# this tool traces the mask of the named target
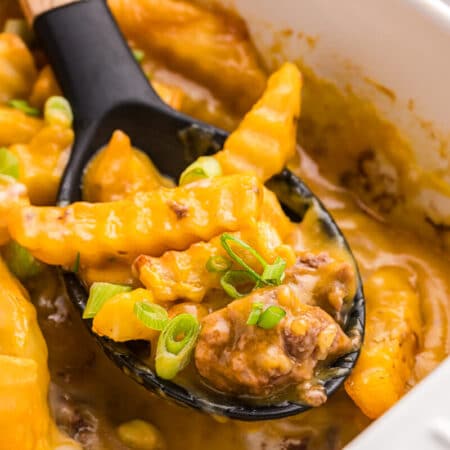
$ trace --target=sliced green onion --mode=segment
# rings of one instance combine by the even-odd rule
[[[284,272],[286,268],[286,261],[280,257],[277,257],[274,263],[270,265],[266,265],[262,274],[262,278],[265,283],[280,285],[284,278]]]
[[[258,252],[248,244],[235,236],[228,233],[221,234],[221,244],[230,257],[237,263],[243,267],[254,280],[256,283],[255,287],[259,287],[262,285],[280,285],[284,278],[284,271],[286,267],[286,262],[278,256],[273,264],[269,265]],[[251,267],[238,255],[234,252],[230,245],[231,242],[239,246],[253,255],[263,268],[262,276]],[[231,289],[230,291],[235,294]]]
[[[64,97],[60,96],[53,96],[48,98],[45,104],[44,109],[44,118],[47,123],[53,125],[59,125],[68,128],[72,127],[73,119],[73,114],[72,109],[70,104]]]
[[[231,266],[232,262],[228,259],[220,255],[216,255],[209,258],[206,264],[206,269],[210,272],[215,273],[219,273],[227,271]]]
[[[264,282],[261,276],[252,268],[240,257],[231,249],[229,242],[232,242],[238,245],[245,250],[252,254],[264,268],[267,264],[266,262],[259,253],[248,244],[236,237],[228,233],[223,233],[220,238],[222,246],[233,260],[244,268],[255,280],[260,282]]]
[[[257,326],[264,329],[269,329],[273,328],[283,319],[287,312],[282,308],[278,306],[273,305],[270,306],[261,314],[257,323]]]
[[[255,280],[247,271],[243,270],[230,270],[225,273],[220,279],[220,283],[222,287],[229,296],[233,298],[240,298],[245,296],[249,294],[255,286]],[[238,291],[237,286],[244,284],[248,284],[253,283],[252,289],[245,292]]]
[[[42,272],[44,265],[32,256],[30,252],[15,241],[11,241],[5,246],[4,252],[5,260],[10,270],[15,276],[21,280],[25,280],[37,275]]]
[[[139,49],[135,49],[133,50],[132,51],[133,55],[135,59],[138,63],[141,63],[143,60],[145,56],[145,52]]]
[[[222,175],[222,170],[219,162],[212,156],[204,156],[200,157],[186,168],[183,172],[180,177],[179,184],[180,186],[188,184],[203,178],[209,178],[218,176]]]
[[[6,33],[14,34],[20,37],[25,43],[29,45],[33,41],[34,37],[32,30],[24,19],[8,19],[5,23],[3,31]]]
[[[136,302],[134,306],[134,313],[139,320],[147,327],[158,331],[162,331],[168,323],[169,319],[167,311],[161,306],[156,304],[140,301],[142,302]]]
[[[129,286],[109,283],[103,282],[96,282],[91,285],[89,293],[89,297],[83,314],[83,319],[93,318],[99,311],[105,302],[117,294],[131,291],[133,289]]]
[[[181,176],[179,184],[180,186],[192,183],[192,182],[197,181],[201,179],[208,178],[208,176],[204,170],[205,169],[203,169],[199,167],[188,171],[188,172],[184,171]]]
[[[30,116],[38,116],[41,114],[40,113],[39,109],[30,106],[26,100],[15,99],[8,101],[8,105],[16,109],[21,111]]]
[[[78,273],[80,264],[80,254],[81,253],[77,252],[76,256],[72,270],[73,273]]]
[[[249,325],[255,325],[257,324],[263,310],[264,306],[264,304],[260,302],[256,302],[252,304],[252,308],[247,320],[246,324]]]
[[[0,147],[0,174],[10,176],[16,179],[20,178],[19,177],[19,161],[15,154],[14,154],[4,147]]]
[[[200,323],[192,314],[180,314],[169,321],[167,325],[159,336],[155,360],[155,367],[157,375],[164,379],[172,379],[188,364],[200,331]]]

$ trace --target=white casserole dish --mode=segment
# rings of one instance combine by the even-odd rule
[[[265,63],[271,68],[284,59],[299,61],[301,66],[309,68],[318,76],[331,81],[344,91],[350,89],[358,97],[369,100],[382,116],[395,125],[412,150],[412,155],[405,155],[410,161],[410,174],[424,180],[422,187],[409,201],[414,209],[419,209],[436,223],[450,225],[450,58],[448,57],[450,45],[450,7],[440,0],[346,0],[338,2],[330,0],[220,0],[219,2],[236,10],[247,22],[253,39]],[[446,236],[446,243],[450,243],[450,237]]]
[[[350,84],[352,93],[371,102],[383,117],[394,124],[412,150],[407,178],[420,180],[419,188],[408,200],[417,212],[418,222],[425,216],[442,225],[450,226],[450,11],[449,0],[350,0],[222,0],[218,2],[235,10],[246,20],[253,39],[265,63],[272,68],[285,58],[297,61],[320,77],[331,81],[344,91]],[[381,419],[373,424],[348,447],[354,450],[367,450],[385,448],[417,450],[450,448],[450,390],[444,385],[450,374],[450,358],[437,371],[411,392]],[[449,246],[448,231],[442,240]],[[398,438],[407,435],[408,439]]]

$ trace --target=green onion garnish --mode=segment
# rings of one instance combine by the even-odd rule
[[[83,314],[83,319],[93,318],[99,311],[105,302],[117,294],[131,291],[133,289],[129,286],[109,283],[103,282],[96,282],[91,285],[89,293],[89,297]]]
[[[257,322],[257,326],[264,329],[270,329],[275,327],[284,317],[286,315],[286,311],[282,308],[278,306],[272,305],[267,308],[260,316]]]
[[[247,320],[246,324],[249,325],[255,325],[257,324],[263,310],[264,306],[264,304],[260,302],[256,302],[252,304],[252,308]]]
[[[0,147],[0,174],[10,176],[16,179],[20,178],[19,177],[19,161],[15,154],[14,154],[4,147]]]
[[[74,273],[78,273],[80,264],[80,252],[77,252],[73,267],[72,268],[72,272]]]
[[[233,260],[240,265],[253,277],[255,281],[264,282],[261,276],[253,269],[240,257],[231,249],[229,242],[232,242],[238,245],[245,250],[252,254],[264,268],[267,264],[266,262],[258,252],[249,245],[240,239],[228,233],[223,233],[220,238],[222,246]]]
[[[21,111],[26,114],[30,116],[38,116],[41,114],[40,113],[39,109],[30,106],[26,100],[15,99],[8,101],[8,105],[16,109]]]
[[[192,314],[180,314],[169,321],[167,325],[159,336],[155,360],[155,367],[157,375],[164,379],[172,379],[188,364],[200,331],[200,323]]]
[[[185,185],[201,179],[208,178],[208,176],[204,170],[204,169],[203,169],[199,167],[187,171],[189,172],[184,171],[181,176],[180,179],[179,185]]]
[[[229,296],[233,298],[240,298],[245,296],[249,294],[255,286],[255,280],[247,271],[243,270],[229,270],[220,278],[220,283],[222,287]],[[252,284],[252,288],[244,292],[238,291],[237,286],[244,284],[248,284],[250,283]]]
[[[222,246],[231,258],[238,264],[244,268],[248,275],[256,283],[254,287],[258,287],[266,285],[280,285],[284,278],[284,271],[286,267],[286,261],[278,256],[273,264],[268,264],[258,252],[248,244],[235,236],[228,233],[223,233],[220,238]],[[243,260],[231,247],[231,243],[236,244],[243,249],[253,255],[263,268],[262,276],[258,273]],[[226,292],[234,298],[243,297],[234,287],[236,283],[229,279],[226,273],[222,278],[221,283]],[[237,273],[242,271],[233,271]],[[242,278],[242,274],[239,276]]]
[[[210,178],[222,175],[222,170],[220,164],[214,157],[210,156],[204,156],[200,157],[186,168],[183,172],[180,177],[179,184],[180,186],[188,184],[203,178]]]
[[[284,272],[286,268],[286,261],[280,257],[277,257],[275,261],[272,265],[266,265],[262,274],[262,278],[266,283],[278,285],[283,281],[284,277]]]
[[[132,51],[133,55],[135,59],[138,63],[141,63],[143,60],[145,56],[145,52],[139,49],[135,49],[133,50]]]
[[[15,241],[11,241],[5,246],[4,252],[5,260],[10,270],[15,276],[21,280],[25,280],[39,274],[44,269],[44,265],[32,256],[30,252]]]
[[[216,255],[209,258],[206,264],[206,269],[210,272],[215,273],[219,273],[227,271],[231,266],[232,262],[228,259],[220,255]]]
[[[73,119],[73,114],[72,109],[69,102],[65,98],[61,96],[53,96],[48,98],[45,104],[44,109],[44,118],[47,123],[51,125],[59,125],[69,129],[72,125]]]
[[[169,320],[168,314],[166,310],[162,306],[152,303],[142,302],[136,302],[134,306],[134,313],[141,322],[147,327],[154,330],[161,331],[165,328]]]

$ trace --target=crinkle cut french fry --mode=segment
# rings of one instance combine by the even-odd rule
[[[171,187],[174,183],[169,179],[162,176],[147,155],[132,147],[129,137],[118,129],[113,134],[107,146],[99,151],[88,165],[83,180],[83,200],[91,202],[105,202],[121,200],[142,191],[146,192],[164,186]],[[81,276],[88,285],[95,281],[107,281],[128,284],[131,279],[131,266],[125,262],[112,261],[114,262],[105,262],[98,266],[85,266],[81,268]]]
[[[180,110],[183,102],[183,99],[185,95],[182,89],[176,86],[166,83],[160,81],[152,80],[151,83],[154,89],[163,101],[173,108],[173,109]]]
[[[41,419],[35,416],[43,406],[42,394],[38,388],[39,384],[37,373],[37,363],[33,359],[6,355],[0,355],[0,363],[2,368],[0,376],[0,449],[11,449],[9,448],[32,450],[36,444],[34,436],[35,431],[40,434],[48,431],[38,426]]]
[[[31,140],[28,144],[20,144],[11,146],[10,151],[16,155],[19,160],[19,180],[27,186],[29,196],[32,204],[39,205],[53,205],[56,201],[56,197],[61,177],[66,165],[74,138],[74,134],[72,129],[55,125],[47,125],[38,132]]]
[[[24,144],[29,142],[38,132],[44,125],[44,121],[40,119],[33,117],[27,115],[23,112],[13,108],[4,106],[0,106],[0,146],[8,146],[14,144]]]
[[[47,404],[47,397],[49,378],[47,363],[47,348],[37,322],[36,312],[25,291],[18,281],[11,275],[2,259],[0,258],[0,302],[1,306],[0,325],[0,449],[9,450],[15,449],[19,450],[52,449],[63,445],[68,450],[80,450],[79,445],[59,433],[51,418]]]
[[[246,115],[239,126],[227,139],[223,150],[216,155],[225,173],[249,173],[254,174],[264,181],[282,170],[288,160],[294,156],[296,144],[297,126],[300,110],[302,80],[300,72],[294,64],[286,63],[269,78],[267,86],[261,98]]]
[[[180,299],[184,299],[200,303],[209,290],[220,287],[220,278],[222,274],[207,271],[206,264],[210,257],[219,256],[228,257],[220,242],[220,237],[215,237],[210,241],[193,244],[190,248],[184,251],[168,251],[158,258],[142,255],[137,258],[133,266],[136,274],[140,280],[153,294],[156,302],[173,301]],[[237,232],[235,235],[251,245],[257,251],[271,264],[279,256],[286,260],[289,266],[295,262],[295,254],[289,246],[284,245],[274,227],[266,222],[258,222],[257,226]],[[249,263],[258,269],[258,265],[246,258]]]
[[[8,219],[12,209],[22,205],[24,206],[29,205],[29,201],[26,188],[23,184],[18,182],[12,177],[0,175],[0,245],[6,244],[10,239],[8,228]]]
[[[104,202],[120,200],[141,191],[149,191],[162,186],[171,187],[171,181],[162,177],[147,155],[133,148],[129,137],[119,130],[114,132],[108,145],[99,152],[88,165],[83,181],[83,199],[90,202]]]
[[[207,240],[226,231],[236,231],[245,226],[253,226],[259,218],[263,196],[262,186],[254,176],[235,175],[202,180],[183,187],[173,188],[162,188],[146,193],[140,193],[131,198],[116,202],[90,204],[86,202],[78,202],[66,207],[24,207],[14,210],[10,217],[9,230],[12,237],[39,259],[47,263],[72,267],[78,255],[82,265],[94,265],[112,258],[131,262],[140,254],[158,256],[168,249],[182,250],[201,240]]]
[[[266,78],[259,64],[256,52],[251,42],[244,23],[238,18],[222,13],[217,13],[187,1],[173,0],[109,0],[108,3],[123,32],[137,45],[157,60],[161,60],[170,68],[194,80],[207,87],[216,95],[227,102],[228,106],[241,113],[245,113],[258,98],[264,89]]]
[[[31,105],[37,108],[43,109],[45,103],[48,98],[52,96],[61,96],[62,94],[53,72],[50,66],[46,64],[39,73],[39,74],[33,86],[30,96],[29,101]]]
[[[8,33],[0,33],[0,103],[4,103],[12,99],[19,98],[23,99],[27,98],[31,90],[32,85],[37,75],[37,73],[31,53],[20,38],[16,35]]]
[[[105,261],[101,264],[93,266],[81,266],[79,269],[79,275],[87,286],[91,286],[95,282],[107,282],[117,284],[134,285],[135,280],[132,274],[131,267],[128,262],[120,261]]]
[[[298,225],[290,221],[283,210],[277,197],[272,191],[264,187],[264,199],[261,214],[261,219],[265,222],[271,224],[284,242],[290,235],[298,230]]]
[[[363,412],[369,417],[374,419],[380,416],[395,403],[406,392],[408,380],[411,376],[421,336],[420,302],[416,292],[410,283],[408,273],[403,269],[396,267],[385,267],[376,271],[365,283],[366,306],[367,312],[365,338],[359,359],[352,373],[345,384],[346,391]]]
[[[139,288],[132,291],[118,294],[108,300],[104,304],[95,316],[93,322],[93,331],[101,336],[106,336],[118,342],[141,339],[146,340],[151,340],[157,336],[158,332],[149,328],[142,322],[138,319],[134,312],[134,305],[138,302],[154,303],[152,293],[142,288]]]

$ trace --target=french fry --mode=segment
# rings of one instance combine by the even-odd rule
[[[52,96],[58,96],[62,95],[61,91],[51,68],[49,65],[45,65],[40,72],[32,88],[30,96],[29,101],[31,105],[37,108],[42,109],[47,99]]]
[[[8,33],[0,33],[0,103],[4,103],[12,99],[23,99],[28,98],[33,83],[37,75],[37,73],[32,56],[22,40],[16,35]]]
[[[88,166],[83,182],[83,199],[90,202],[105,202],[121,200],[140,191],[149,191],[162,186],[172,187],[172,182],[161,176],[157,169],[145,154],[133,148],[127,135],[120,131],[115,131],[108,145],[95,156]]]
[[[44,125],[44,121],[40,119],[33,117],[27,115],[21,111],[5,106],[0,106],[0,146],[8,146],[14,144],[26,144],[33,138]]]
[[[262,93],[267,78],[259,65],[257,55],[251,43],[244,23],[239,19],[234,17],[230,20],[229,16],[206,9],[185,1],[169,0],[136,0],[132,2],[125,0],[109,0],[108,3],[123,32],[140,48],[146,51],[156,59],[162,61],[170,68],[208,87],[212,92],[225,101],[233,109],[242,113],[246,112]]]
[[[29,201],[26,188],[23,184],[18,182],[12,177],[1,175],[0,178],[0,245],[6,244],[10,239],[8,228],[8,218],[13,208],[29,205]]]
[[[168,251],[158,258],[142,255],[137,258],[133,265],[135,273],[143,284],[153,293],[156,302],[174,301],[180,299],[184,299],[195,302],[201,302],[209,290],[220,287],[220,279],[223,274],[208,271],[206,265],[210,257],[220,256],[229,258],[220,242],[220,237],[215,237],[210,241],[193,244],[190,248],[184,251]],[[246,229],[234,234],[249,244],[269,263],[273,263],[277,256],[283,257],[289,266],[295,262],[295,254],[289,246],[284,245],[274,227],[266,222],[259,222],[256,227]],[[258,269],[257,261],[249,262],[254,268]]]
[[[47,404],[47,397],[49,378],[47,366],[47,347],[38,326],[35,309],[29,300],[26,292],[17,280],[12,276],[0,257],[0,281],[2,288],[0,292],[0,302],[2,306],[0,321],[0,449],[9,449],[32,450],[37,449],[50,450],[64,444],[67,450],[81,450],[80,446],[74,442],[62,436],[58,431],[50,416]]]
[[[236,231],[244,226],[253,226],[260,216],[263,193],[262,185],[252,176],[236,175],[202,180],[183,187],[173,188],[162,188],[146,193],[138,193],[134,197],[116,202],[96,203],[78,202],[66,207],[17,207],[9,217],[9,231],[14,240],[26,248],[36,257],[44,262],[72,267],[78,258],[82,265],[94,265],[113,259],[132,262],[139,254],[158,256],[169,249],[182,250],[201,240],[207,240],[226,231]]]
[[[376,271],[365,283],[366,306],[367,312],[365,339],[359,359],[352,373],[345,384],[346,391],[363,412],[369,417],[374,419],[380,416],[395,403],[406,392],[408,381],[412,374],[415,357],[421,337],[420,305],[418,295],[410,283],[407,272],[403,269],[395,267],[385,267]]]
[[[147,327],[138,319],[134,312],[134,305],[138,302],[142,301],[150,303],[154,303],[152,293],[144,289],[140,288],[132,291],[118,294],[106,301],[94,318],[93,323],[93,331],[101,336],[106,336],[118,342],[141,339],[146,340],[151,340],[156,337],[158,333],[154,330]]]
[[[297,124],[300,111],[300,107],[302,80],[300,72],[294,64],[286,63],[269,78],[267,86],[261,98],[246,115],[236,130],[227,138],[223,150],[216,155],[225,174],[238,173],[250,173],[265,181],[282,170],[288,160],[295,155]]]
[[[38,132],[31,140],[28,144],[20,144],[11,146],[10,151],[16,155],[19,160],[19,181],[26,185],[31,203],[37,205],[51,205],[55,203],[57,192],[63,172],[70,154],[71,148],[74,138],[74,134],[72,129],[56,125],[47,125]]]
[[[174,109],[179,110],[181,109],[182,104],[184,96],[185,95],[182,89],[176,86],[171,85],[160,81],[152,80],[151,83],[153,87],[162,100]]]

